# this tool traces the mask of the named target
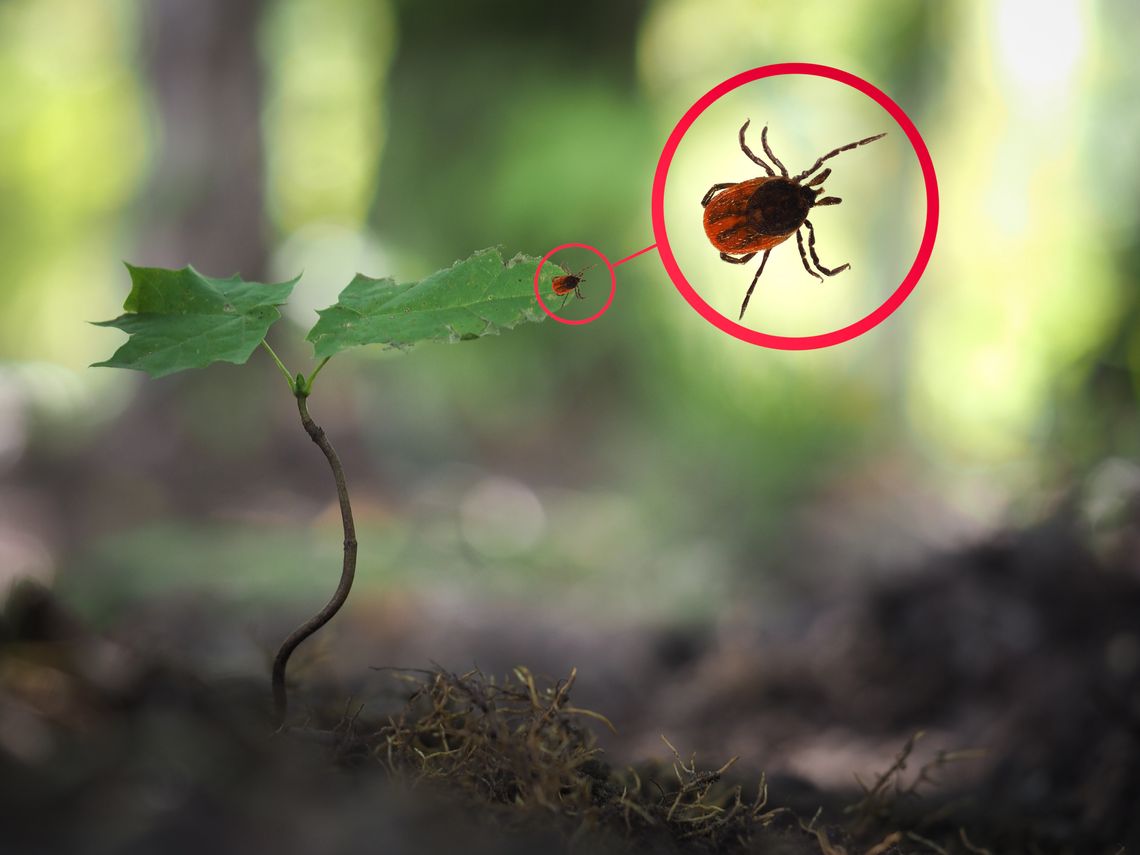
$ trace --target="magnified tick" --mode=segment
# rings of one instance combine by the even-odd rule
[[[816,251],[814,229],[808,217],[812,208],[841,204],[842,199],[832,196],[821,196],[824,192],[823,184],[832,172],[830,168],[814,174],[825,161],[841,153],[885,137],[883,133],[841,146],[821,156],[810,168],[792,177],[768,145],[766,125],[761,134],[761,145],[768,158],[779,170],[779,174],[763,159],[752,152],[744,139],[750,119],[739,130],[739,143],[744,154],[765,171],[766,175],[738,183],[730,182],[714,184],[701,200],[704,211],[703,223],[707,237],[726,263],[745,264],[762,251],[762,260],[742,302],[740,313],[741,320],[772,249],[795,234],[801,260],[806,271],[821,281],[850,268],[850,263],[832,269],[823,266]],[[806,251],[802,229],[807,231]]]

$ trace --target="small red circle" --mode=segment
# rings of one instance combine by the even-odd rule
[[[602,316],[611,307],[616,291],[616,273],[613,265],[603,252],[593,246],[581,243],[567,243],[556,247],[545,254],[536,269],[534,280],[534,292],[540,306],[546,315],[558,322],[569,325],[582,325],[590,323]],[[603,307],[594,314],[586,318],[578,319],[571,319],[560,317],[548,308],[540,293],[539,283],[542,267],[550,257],[560,251],[569,248],[579,248],[587,250],[598,256],[605,264],[610,273],[611,281],[611,289],[607,300]]]
[[[938,226],[939,204],[936,174],[930,154],[917,128],[900,106],[879,89],[856,75],[829,66],[807,63],[780,63],[755,68],[737,75],[719,84],[702,96],[682,117],[669,136],[657,165],[652,188],[652,220],[654,235],[663,264],[681,295],[703,317],[721,330],[743,341],[770,348],[788,350],[804,350],[828,347],[848,341],[872,329],[897,310],[914,289],[926,268],[932,253]],[[914,262],[899,286],[880,306],[861,319],[845,327],[826,333],[804,336],[786,336],[764,333],[739,324],[716,311],[698,294],[682,273],[669,244],[664,215],[664,193],[669,168],[681,140],[698,117],[715,101],[739,87],[757,80],[789,74],[804,74],[833,80],[850,86],[878,103],[904,131],[918,158],[924,178],[927,201],[925,228]]]

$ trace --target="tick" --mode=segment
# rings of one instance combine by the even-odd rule
[[[767,142],[767,126],[761,132],[761,143],[765,154],[779,170],[779,176],[765,160],[753,153],[745,141],[749,120],[739,130],[739,144],[744,154],[765,171],[766,175],[741,182],[715,183],[702,199],[704,229],[710,242],[718,250],[723,261],[734,264],[745,264],[758,253],[763,253],[761,262],[742,302],[740,313],[741,320],[772,249],[795,234],[801,260],[806,271],[822,282],[824,276],[831,277],[849,268],[849,263],[832,269],[822,265],[816,251],[814,229],[808,217],[811,208],[841,204],[842,199],[832,196],[819,197],[824,193],[823,184],[831,173],[830,167],[814,175],[825,161],[841,153],[885,137],[883,133],[839,147],[819,157],[810,168],[792,177]],[[807,251],[801,228],[807,231]]]
[[[577,298],[584,299],[580,289],[580,285],[583,280],[583,274],[588,270],[592,269],[595,265],[589,265],[576,273],[563,275],[554,277],[552,281],[552,290],[556,295],[567,296],[573,292]]]

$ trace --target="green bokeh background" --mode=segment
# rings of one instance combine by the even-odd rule
[[[1032,2],[653,0],[559,4],[390,0],[8,0],[0,8],[0,461],[6,577],[49,581],[90,618],[113,622],[141,602],[205,595],[249,616],[285,600],[306,605],[331,590],[340,538],[332,495],[274,367],[259,352],[245,369],[228,366],[159,381],[85,366],[107,357],[122,339],[84,322],[116,316],[129,285],[121,259],[275,281],[305,272],[286,318],[270,336],[293,371],[312,364],[302,334],[356,272],[415,279],[488,245],[539,256],[562,242],[593,243],[616,260],[652,243],[648,195],[660,147],[682,112],[712,85],[749,67],[796,60],[834,65],[866,78],[899,102],[923,133],[939,173],[943,217],[933,259],[919,287],[899,312],[870,334],[840,347],[808,353],[772,353],[729,338],[700,319],[678,295],[652,252],[622,267],[612,310],[591,326],[533,325],[496,338],[397,354],[366,350],[336,357],[310,405],[345,456],[361,522],[360,601],[404,591],[570,608],[607,620],[706,620],[773,582],[858,574],[1035,519],[1075,495],[1095,527],[1137,475],[1140,356],[1140,64],[1140,8],[1124,0]],[[856,174],[848,190],[898,210],[856,242],[831,232],[836,261],[856,251],[872,271],[912,254],[922,197],[899,199]],[[843,114],[828,115],[826,139],[844,143]],[[597,279],[580,311],[591,313],[606,296]],[[725,286],[743,291],[749,274],[732,267]],[[798,103],[807,128],[819,123],[811,104]],[[730,141],[707,157],[734,158]]]

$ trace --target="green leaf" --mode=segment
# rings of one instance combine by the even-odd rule
[[[319,320],[305,338],[314,344],[316,358],[325,358],[352,346],[378,344],[400,347],[431,340],[460,341],[495,334],[525,321],[540,322],[546,318],[534,295],[534,276],[540,259],[518,255],[505,265],[498,249],[485,249],[418,282],[398,284],[390,278],[372,279],[359,273],[341,293],[336,304],[318,312]],[[544,265],[539,288],[550,294],[550,282],[560,269],[551,262]]]
[[[115,319],[94,324],[123,330],[131,337],[110,358],[93,366],[118,367],[145,371],[155,378],[191,368],[201,368],[217,361],[245,363],[273,323],[281,317],[277,307],[287,299],[298,279],[276,284],[245,282],[236,276],[225,280],[205,277],[190,267],[177,270],[128,266],[133,287],[124,304],[125,314]]]

